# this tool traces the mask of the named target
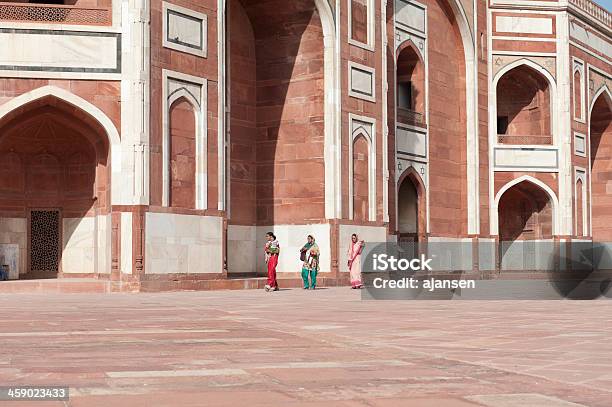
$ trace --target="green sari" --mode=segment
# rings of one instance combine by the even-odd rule
[[[307,243],[303,246],[302,251],[305,251],[305,259],[303,263],[302,270],[302,277],[304,284],[304,289],[312,288],[312,289],[316,288],[316,278],[319,268],[319,259],[320,253],[318,245],[313,241],[313,243]]]

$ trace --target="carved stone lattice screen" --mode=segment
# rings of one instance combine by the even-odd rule
[[[38,4],[34,5],[26,3],[16,3],[0,2],[0,21],[30,22],[60,24],[94,25],[103,26],[110,26],[112,23],[112,10],[109,8],[104,8],[92,7],[88,8],[66,5],[46,5]]]
[[[60,215],[59,211],[53,210],[45,210],[41,211],[31,211],[30,222],[30,271],[59,272],[59,262],[60,236],[59,229]]]

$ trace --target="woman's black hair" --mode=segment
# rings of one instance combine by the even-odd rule
[[[276,238],[276,236],[271,232],[267,232],[266,235],[273,237],[275,240]]]
[[[315,240],[313,236],[312,235],[308,235],[307,238],[312,238],[310,239]]]
[[[354,237],[358,238],[358,235],[355,233],[354,232],[351,236],[351,237],[355,236]]]

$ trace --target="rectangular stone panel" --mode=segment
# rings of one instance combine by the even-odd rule
[[[133,221],[131,213],[121,213],[121,272],[127,274],[132,274],[132,232],[133,234],[132,223]]]
[[[18,279],[20,270],[20,252],[18,244],[0,244],[0,267],[8,266],[8,279],[13,280]]]
[[[0,41],[3,45],[0,49],[0,70],[50,72],[80,72],[103,73],[120,73],[121,65],[120,61],[121,47],[120,34],[110,33],[40,30],[0,29]]]
[[[179,6],[165,2],[163,4],[163,46],[169,48],[199,56],[206,57],[207,51],[206,43],[207,39],[207,15]]]
[[[588,31],[583,27],[576,23],[572,22],[569,24],[570,32],[570,37],[575,39],[588,46],[594,50],[600,52],[601,54],[609,56],[612,55],[612,43],[593,33]]]
[[[396,131],[397,143],[397,150],[398,154],[403,154],[425,158],[427,157],[427,137],[425,133],[413,130],[409,128],[398,126]]]
[[[519,147],[513,148],[505,148],[495,147],[494,154],[495,170],[506,171],[515,171],[519,170],[526,171],[556,171],[558,168],[558,149],[552,149]]]
[[[97,245],[103,246],[103,242],[96,242],[96,218],[92,217],[86,217],[84,218],[64,218],[62,235],[63,239],[63,247],[61,259],[63,273],[96,273],[96,261],[95,254]],[[102,246],[97,248],[103,250]]]
[[[576,155],[582,156],[586,156],[586,144],[585,135],[579,133],[575,133],[574,136],[574,150]]]
[[[166,213],[146,213],[146,238],[145,269],[147,274],[167,274],[180,273],[185,274],[214,273],[221,273],[223,269],[222,240],[223,232],[222,217],[185,215]]]
[[[519,33],[532,34],[553,34],[553,22],[551,18],[514,17],[510,16],[496,16],[496,31],[499,32]]]
[[[349,95],[355,97],[371,101],[375,101],[375,91],[374,86],[375,81],[374,76],[374,69],[355,63],[349,62]]]
[[[395,21],[408,27],[424,33],[426,29],[425,11],[423,8],[404,0],[395,0]]]

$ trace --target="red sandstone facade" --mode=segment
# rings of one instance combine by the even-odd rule
[[[11,278],[92,277],[114,281],[116,289],[143,290],[258,286],[263,271],[263,234],[273,230],[281,242],[280,278],[297,278],[300,266],[298,251],[308,234],[314,235],[321,250],[321,275],[324,285],[347,282],[346,249],[352,232],[367,241],[484,242],[612,240],[611,108],[612,104],[612,19],[609,12],[586,0],[533,1],[407,0],[207,0],[97,1],[76,0],[61,6],[12,2],[0,3],[0,34],[7,45],[0,58],[0,261],[11,266]]]

